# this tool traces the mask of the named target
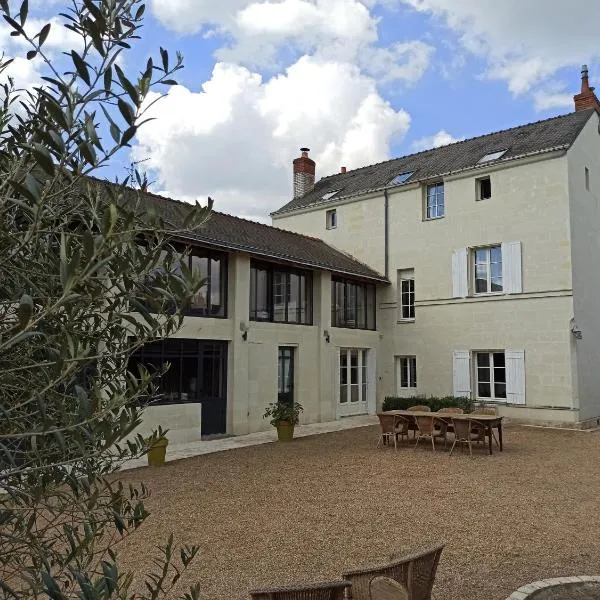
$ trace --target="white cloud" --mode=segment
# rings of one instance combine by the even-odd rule
[[[412,146],[415,151],[419,151],[434,148],[456,142],[465,138],[455,137],[443,129],[430,136],[423,137],[413,142]]]
[[[411,118],[402,110],[396,111],[379,95],[374,81],[360,72],[357,66],[304,56],[283,73],[265,81],[258,74],[238,65],[217,63],[210,80],[203,84],[201,92],[195,93],[184,87],[173,87],[165,98],[150,110],[155,119],[140,130],[134,154],[136,159],[150,159],[144,164],[156,173],[156,187],[165,190],[174,197],[204,199],[209,195],[216,199],[215,209],[261,219],[291,198],[291,162],[299,153],[299,147],[308,145],[317,164],[317,178],[338,171],[341,164],[353,168],[388,158],[391,139],[403,137],[409,126]]]
[[[552,76],[561,68],[574,66],[600,59],[600,46],[598,42],[597,25],[600,20],[600,3],[596,0],[578,0],[574,3],[555,0],[460,0],[400,0],[421,12],[430,14],[441,20],[459,36],[462,46],[471,52],[486,59],[488,63],[487,75],[492,78],[505,80],[510,90],[516,95],[532,91],[546,82],[555,85]]]

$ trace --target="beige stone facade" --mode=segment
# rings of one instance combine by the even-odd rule
[[[600,417],[600,308],[600,149],[599,116],[594,112],[569,149],[551,150],[493,165],[482,165],[443,177],[446,213],[442,219],[424,219],[426,181],[327,202],[274,215],[273,225],[319,238],[349,253],[390,278],[391,285],[378,291],[377,404],[386,396],[412,392],[428,395],[449,395],[458,390],[478,399],[476,353],[506,352],[507,399],[495,401],[502,415],[519,420],[548,424],[595,424]],[[474,288],[474,249],[492,246],[502,248],[504,287],[503,293],[476,294]],[[397,278],[405,270],[414,270],[415,320],[402,320]],[[417,388],[399,389],[397,357],[416,357]],[[479,200],[479,179],[490,177],[491,198]],[[327,229],[326,211],[336,209],[337,227]],[[467,382],[462,366],[468,365]]]

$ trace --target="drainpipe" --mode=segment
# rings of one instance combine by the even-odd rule
[[[384,189],[384,271],[385,277],[389,279],[389,213],[389,202],[388,193],[387,189]]]

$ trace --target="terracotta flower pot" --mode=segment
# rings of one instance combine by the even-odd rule
[[[149,466],[160,466],[165,464],[166,452],[167,447],[168,443],[168,438],[163,437],[156,440],[150,447],[147,454]]]
[[[287,421],[279,421],[276,426],[279,441],[291,441],[293,438],[294,430],[294,426],[291,422]]]

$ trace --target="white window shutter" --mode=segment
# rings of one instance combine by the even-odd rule
[[[525,405],[525,377],[524,350],[505,350],[506,380],[507,404]]]
[[[501,249],[502,255],[502,264],[504,292],[510,294],[522,292],[522,270],[521,245],[520,241],[502,243]]]
[[[340,347],[335,347],[333,354],[333,370],[332,377],[334,384],[334,406],[339,406],[340,396]]]
[[[470,366],[471,360],[471,352],[468,350],[455,350],[453,354],[453,395],[457,397],[471,397],[471,370]]]
[[[453,293],[453,297],[468,297],[468,287],[467,248],[461,248],[453,251],[452,262],[452,273]]]

